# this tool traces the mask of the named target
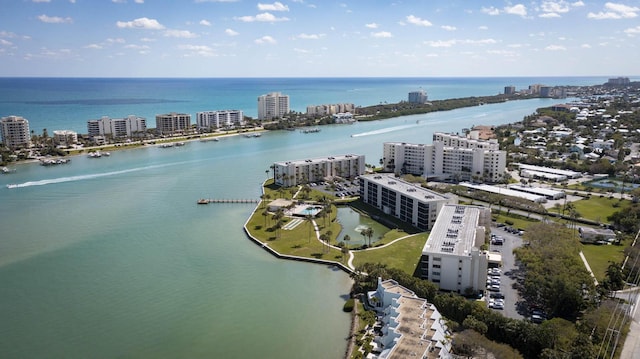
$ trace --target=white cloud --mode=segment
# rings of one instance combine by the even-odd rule
[[[598,13],[594,13],[590,12],[586,18],[598,20],[607,19],[626,19],[633,18],[637,17],[640,10],[638,7],[633,7],[622,4],[608,2],[605,5],[605,9],[608,11],[602,11]]]
[[[542,11],[546,13],[557,13],[555,14],[565,13],[569,12],[569,5],[567,2],[563,1],[544,1],[541,6]]]
[[[0,45],[6,46],[10,46],[14,44],[13,43],[9,41],[4,39],[0,39]]]
[[[566,47],[559,45],[550,45],[546,47],[545,50],[550,51],[563,51],[567,50]]]
[[[420,18],[413,15],[410,15],[406,17],[406,21],[411,24],[413,24],[417,26],[422,26],[427,27],[432,26],[432,23],[427,20],[424,20]]]
[[[258,3],[258,7],[259,11],[289,11],[289,10],[288,6],[283,4],[279,2],[275,2],[272,4],[266,4]]]
[[[85,48],[92,49],[102,49],[103,47],[102,45],[96,44],[92,44],[85,46]]]
[[[439,40],[435,41],[428,41],[424,42],[425,44],[429,46],[438,48],[445,47],[451,47],[456,44],[456,40]]]
[[[442,26],[441,27],[441,28],[447,31],[455,31],[457,28],[454,26],[444,25]]]
[[[141,18],[138,18],[132,21],[125,21],[127,22],[119,21],[116,22],[116,26],[119,28],[135,28],[139,29],[158,30],[166,28],[155,19],[151,19],[144,17]]]
[[[199,24],[203,26],[211,26],[211,23],[207,20],[204,19],[200,21]]]
[[[272,37],[267,35],[253,41],[257,44],[275,44],[278,42]]]
[[[239,35],[239,33],[229,28],[228,27],[225,31],[225,34],[229,36],[235,36]]]
[[[309,50],[297,48],[294,48],[294,51],[298,53],[300,53],[307,54],[312,52]]]
[[[325,34],[310,34],[302,33],[296,36],[296,37],[300,39],[304,39],[315,40],[319,39],[325,36]]]
[[[134,0],[135,3],[139,4],[143,4],[144,2],[144,0]]]
[[[187,30],[167,30],[164,32],[164,36],[168,37],[183,38],[193,38],[198,37],[198,35]]]
[[[588,49],[593,47],[589,44],[583,44],[579,47],[587,49]]]
[[[126,41],[122,38],[108,38],[106,41],[110,43],[125,43]]]
[[[285,17],[283,17],[279,18],[270,13],[266,12],[262,13],[255,16],[245,16],[234,18],[237,20],[244,22],[273,22],[288,21],[289,19]]]
[[[478,29],[481,30],[488,30],[488,26],[481,25],[483,26],[479,26]]]
[[[32,2],[37,3],[48,3],[52,0],[32,0]]]
[[[513,6],[508,6],[504,8],[505,13],[524,17],[527,15],[527,11],[526,7],[522,4],[517,4]]]
[[[492,16],[495,16],[500,14],[500,10],[492,6],[488,8],[483,7],[482,9],[481,7],[481,12]]]
[[[150,48],[148,45],[144,45],[128,44],[130,45],[125,45],[124,48],[129,49],[146,50]]]
[[[550,13],[544,13],[539,15],[539,17],[544,18],[559,18],[562,16],[557,13],[553,12],[548,12]]]
[[[178,46],[179,49],[185,51],[190,51],[190,53],[184,56],[192,56],[194,55],[206,57],[212,57],[217,56],[215,52],[211,47],[204,45],[194,45],[184,44],[186,45],[182,45]]]
[[[628,35],[633,36],[640,34],[640,26],[637,26],[633,28],[629,28],[623,31]]]
[[[376,23],[368,23],[370,24],[365,24],[365,27],[369,28],[374,29],[378,28],[378,24]]]
[[[394,36],[389,32],[383,31],[382,31],[381,32],[371,33],[371,36],[377,38],[390,38]]]
[[[62,18],[63,17],[53,16],[49,16],[42,14],[44,15],[40,15],[37,17],[41,22],[48,23],[57,23],[55,24],[64,23],[72,23],[73,21],[70,17]]]

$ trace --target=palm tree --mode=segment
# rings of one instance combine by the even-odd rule
[[[326,233],[324,233],[320,235],[320,240],[322,241],[323,245],[323,254],[325,250],[325,242],[326,242],[328,237]]]
[[[371,244],[371,237],[373,236],[374,232],[372,228],[371,227],[367,227],[364,231],[365,231],[365,234],[368,238],[369,243],[368,245],[370,248]]]
[[[347,233],[343,238],[344,244],[345,242],[345,246],[348,250],[349,247],[349,244],[348,244],[351,239],[349,235]]]
[[[342,256],[342,260],[345,261],[347,256],[349,252],[349,249],[345,246],[344,245],[341,249]]]
[[[308,235],[309,243],[310,243],[313,226],[312,217],[310,214],[307,214],[305,217],[308,223],[309,227],[309,231]]]

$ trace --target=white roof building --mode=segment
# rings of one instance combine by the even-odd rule
[[[400,285],[392,279],[383,280],[379,277],[376,292],[369,292],[369,299],[375,298],[375,310],[382,315],[382,335],[375,338],[375,343],[380,346],[380,354],[372,357],[382,359],[415,357],[424,359],[449,358],[451,350],[450,332],[446,325],[445,320],[434,305],[421,298],[417,297],[415,293]]]
[[[442,290],[464,293],[470,290],[474,292],[483,291],[485,288],[488,264],[487,252],[479,249],[485,242],[485,236],[491,223],[491,209],[484,207],[447,204],[442,207],[428,239],[423,248],[421,260],[419,264],[422,279],[430,280],[439,286]]]
[[[307,183],[322,181],[332,177],[353,178],[361,175],[365,173],[365,155],[347,154],[345,155],[333,156],[311,159],[277,162],[273,164],[275,184],[286,187],[294,186]]]
[[[529,193],[524,192],[501,187],[494,186],[482,184],[460,183],[460,185],[469,188],[482,191],[508,196],[526,199],[538,203],[543,203],[547,201],[546,197],[544,195]]]
[[[451,195],[447,196],[427,189],[418,184],[405,181],[392,174],[371,174],[360,176],[360,195],[362,201],[379,209],[385,213],[391,215],[424,231],[430,230],[433,226],[440,210],[446,203],[457,203],[457,197]]]

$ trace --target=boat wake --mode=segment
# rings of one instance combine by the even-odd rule
[[[123,174],[136,172],[173,165],[174,164],[165,164],[161,165],[155,165],[136,168],[118,171],[84,175],[73,176],[56,178],[51,179],[47,179],[36,181],[30,181],[22,183],[16,184],[8,184],[7,188],[11,189],[54,184],[86,180],[97,178],[119,175]]]
[[[414,124],[415,125],[405,125],[386,128],[355,134],[351,135],[351,137],[359,137],[375,135],[380,134],[397,131],[409,128],[416,127],[418,126]]]

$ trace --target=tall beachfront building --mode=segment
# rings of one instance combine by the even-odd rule
[[[174,113],[162,114],[156,115],[156,131],[160,134],[166,135],[168,134],[183,133],[189,131],[191,127],[191,114],[178,113],[172,112]]]
[[[435,223],[423,248],[419,266],[421,278],[429,280],[437,285],[442,290],[460,293],[479,292],[485,289],[489,260],[488,253],[480,249],[485,242],[485,236],[491,224],[491,209],[483,207],[448,204],[442,207]]]
[[[277,162],[273,164],[274,179],[276,184],[280,186],[287,187],[308,183],[322,181],[333,177],[350,178],[354,178],[361,175],[365,172],[365,155],[347,154],[345,155],[324,157],[320,158],[300,160]]]
[[[114,138],[129,138],[138,133],[144,133],[147,129],[145,118],[133,115],[130,115],[125,118],[111,118],[107,116],[104,116],[100,119],[89,120],[87,123],[88,131],[89,136],[93,137],[98,136],[110,136]]]
[[[269,120],[282,117],[286,114],[290,112],[290,103],[288,95],[284,95],[279,92],[273,92],[268,94],[262,95],[258,97],[258,120]]]
[[[383,144],[383,170],[403,174],[410,174],[422,176],[427,178],[452,179],[458,181],[468,181],[474,179],[490,182],[500,182],[503,178],[506,165],[506,151],[500,151],[497,140],[482,140],[450,134],[436,132],[433,136],[433,141],[432,145],[422,144],[412,144],[396,142],[388,142]]]
[[[245,124],[243,111],[239,110],[224,110],[220,111],[205,111],[196,113],[196,125],[198,130],[217,128],[233,127],[238,126],[242,126]]]
[[[442,207],[449,203],[457,203],[457,196],[449,194],[445,195],[426,189],[419,184],[407,182],[389,173],[363,175],[359,177],[360,185],[360,198],[364,202],[421,230],[426,231],[431,230]]]
[[[424,104],[428,102],[428,98],[427,93],[423,90],[419,90],[417,91],[413,91],[408,93],[408,101],[409,103],[420,104]]]
[[[9,116],[7,117],[3,117],[0,121],[0,134],[2,139],[2,143],[7,147],[12,148],[25,148],[30,146],[30,136],[29,121],[19,116]]]

